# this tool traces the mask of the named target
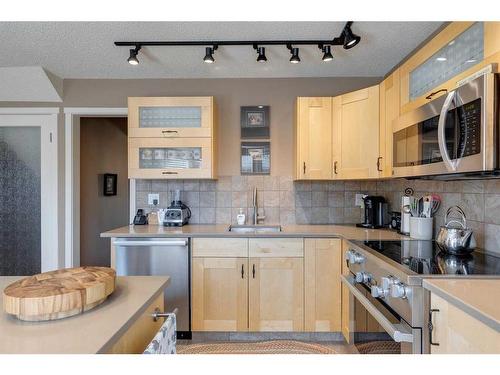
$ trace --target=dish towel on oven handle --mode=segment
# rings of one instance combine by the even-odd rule
[[[143,354],[176,354],[176,340],[177,336],[176,329],[176,315],[172,312],[166,319],[164,323],[153,339],[145,350]]]

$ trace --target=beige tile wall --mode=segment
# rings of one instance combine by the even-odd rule
[[[224,224],[235,223],[237,213],[241,207],[248,216],[252,214],[252,187],[258,187],[258,202],[260,213],[266,216],[265,224],[323,224],[356,223],[362,221],[362,210],[354,205],[356,193],[383,195],[389,203],[389,210],[399,210],[401,197],[405,188],[410,187],[415,190],[415,195],[419,196],[429,193],[437,193],[442,196],[443,204],[436,217],[435,226],[436,234],[444,219],[444,213],[450,205],[460,205],[467,215],[469,226],[473,228],[480,247],[500,252],[500,180],[444,181],[410,180],[401,179],[382,181],[293,182],[290,176],[224,176],[215,181],[193,180],[177,181],[155,180],[137,180],[136,204],[138,208],[151,209],[147,204],[147,194],[151,192],[160,193],[161,208],[167,206],[169,201],[169,190],[182,189],[182,199],[191,208],[193,216],[190,222],[209,224],[217,223]]]

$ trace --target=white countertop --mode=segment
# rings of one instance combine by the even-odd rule
[[[424,287],[475,318],[481,321],[488,326],[500,332],[500,280],[486,279],[424,279],[423,284]]]
[[[102,304],[82,314],[59,320],[40,322],[24,322],[1,311],[0,316],[0,354],[81,354],[90,354],[104,352],[113,345],[144,310],[167,286],[170,281],[169,277],[136,276],[116,277],[116,288],[113,294]],[[4,291],[4,288],[22,277],[0,277],[0,290]],[[0,293],[0,305],[3,305],[3,293]]]

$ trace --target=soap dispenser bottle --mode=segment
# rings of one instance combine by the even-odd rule
[[[245,223],[246,216],[245,215],[242,208],[239,209],[239,215],[238,213],[236,220],[237,218],[237,224],[240,225],[244,225]]]

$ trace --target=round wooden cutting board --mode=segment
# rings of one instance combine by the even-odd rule
[[[116,273],[113,269],[106,267],[78,267],[42,273],[16,281],[5,288],[3,292],[3,303],[5,312],[14,315],[21,320],[32,321],[42,321],[59,319],[82,313],[102,303],[114,291]]]

